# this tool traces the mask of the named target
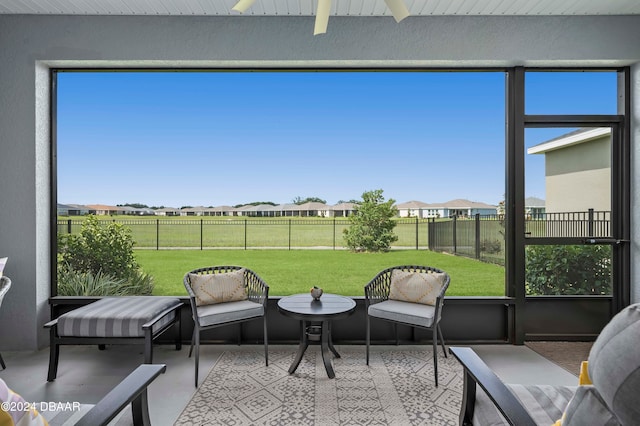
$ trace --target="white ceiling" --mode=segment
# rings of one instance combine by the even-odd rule
[[[458,15],[462,16],[485,15],[507,16],[512,15],[631,15],[640,14],[640,1],[636,0],[404,0],[411,15],[435,16],[444,15]],[[79,15],[241,15],[231,9],[238,0],[0,0],[0,14],[54,14]],[[303,16],[315,15],[317,0],[259,0],[243,15],[270,16],[282,15]],[[390,14],[384,0],[332,0],[331,16],[385,16]]]

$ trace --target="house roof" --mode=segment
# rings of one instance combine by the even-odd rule
[[[354,210],[357,204],[349,202],[344,202],[346,203],[340,203],[335,205],[331,207],[331,210],[337,211],[344,210]]]
[[[202,212],[206,210],[207,210],[207,208],[203,206],[196,206],[194,207],[189,207],[181,209],[179,209],[180,211],[187,212]]]
[[[524,201],[526,207],[546,207],[545,200],[535,197],[526,197]]]
[[[441,207],[450,208],[465,208],[488,209],[495,209],[497,206],[486,204],[486,203],[470,201],[465,199],[455,199],[442,203],[437,203],[431,204],[432,208],[437,208]]]
[[[593,140],[609,135],[611,130],[608,126],[604,128],[584,128],[573,131],[526,149],[528,154],[539,154],[544,153]]]
[[[419,201],[411,200],[413,201],[403,202],[405,203],[396,204],[396,208],[401,209],[413,209],[428,208],[432,207],[432,205]]]
[[[207,210],[210,211],[215,212],[219,211],[224,212],[229,212],[237,210],[236,208],[229,206],[225,206],[227,205],[223,206],[217,206]]]
[[[260,204],[258,205],[253,205],[243,206],[241,209],[244,211],[256,211],[254,212],[263,211],[267,211],[272,210],[274,206],[273,206],[269,204]]]
[[[87,208],[91,210],[96,210],[115,211],[119,211],[123,210],[121,207],[115,206],[96,204],[94,205],[86,205]]]
[[[323,203],[317,202],[308,202],[297,206],[298,208],[294,210],[307,211],[313,211],[328,210],[331,208],[330,207]]]

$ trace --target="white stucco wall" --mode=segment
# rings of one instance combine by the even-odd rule
[[[40,16],[0,15],[0,180],[2,187],[0,218],[0,255],[10,257],[6,272],[15,282],[0,311],[0,340],[3,349],[34,349],[49,344],[42,325],[49,314],[49,182],[48,68],[52,66],[73,67],[157,67],[372,66],[472,67],[628,65],[640,62],[640,16],[558,17],[410,17],[398,24],[388,17],[331,17],[327,35],[312,37],[313,17],[204,17]],[[634,103],[634,140],[640,140],[639,107]],[[640,97],[640,68],[634,65],[634,97]],[[633,193],[633,207],[640,207],[639,195]],[[639,164],[637,154],[634,158],[634,183]],[[639,262],[638,247],[634,244],[634,264]],[[640,228],[634,223],[634,237],[640,236]],[[635,298],[640,301],[640,289],[636,285]],[[634,282],[638,281],[637,272],[633,269]]]
[[[551,151],[545,153],[546,212],[550,213],[563,212],[585,212],[592,208],[597,211],[610,211],[612,203],[611,196],[611,139],[608,135],[605,137]]]

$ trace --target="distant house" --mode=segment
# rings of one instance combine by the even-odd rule
[[[273,205],[269,204],[261,204],[257,205],[252,205],[244,206],[238,210],[241,210],[243,216],[254,217],[264,217],[273,216]]]
[[[574,131],[532,147],[527,150],[527,154],[544,154],[545,162],[546,213],[587,211],[592,208],[597,211],[611,211],[611,137],[609,128],[589,128]]]
[[[432,212],[429,211],[431,205],[420,201],[413,200],[403,203],[397,204],[396,207],[398,210],[398,216],[402,218],[407,218],[411,217],[420,218],[435,217]]]
[[[138,216],[155,215],[155,211],[153,209],[147,208],[137,208],[129,206],[120,206],[120,207],[125,215],[134,215]]]
[[[206,209],[210,216],[234,216],[236,211],[237,210],[233,207],[229,206],[217,206],[210,209]]]
[[[180,209],[167,207],[163,207],[165,208],[155,209],[155,214],[159,216],[180,216]]]
[[[484,215],[497,215],[497,207],[493,205],[461,199],[456,199],[443,203],[438,203],[430,204],[429,209],[429,217],[472,217],[477,214]]]
[[[331,209],[328,205],[318,202],[308,202],[298,206],[298,211],[300,212],[300,216],[312,217],[329,217]]]
[[[330,216],[337,217],[346,217],[351,216],[354,212],[356,207],[356,203],[344,202],[346,203],[341,203],[331,206]]]
[[[126,211],[120,207],[116,206],[102,205],[99,204],[95,205],[87,205],[88,211],[89,214],[100,215],[124,215]]]
[[[528,219],[543,219],[545,214],[546,208],[545,200],[535,197],[529,197],[525,199],[525,214]]]
[[[180,216],[204,216],[207,209],[203,206],[198,206],[194,207],[189,207],[181,209],[180,210]]]
[[[277,211],[279,216],[299,216],[300,213],[299,206],[295,204],[281,204],[279,205],[274,207],[274,210]]]
[[[67,205],[58,203],[57,206],[57,216],[79,216],[89,214],[89,210],[86,206],[71,204]]]

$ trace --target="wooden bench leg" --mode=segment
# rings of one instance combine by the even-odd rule
[[[153,356],[153,337],[150,328],[145,331],[145,342],[144,357],[145,361],[143,362],[146,364],[152,364]]]
[[[57,330],[57,326],[50,327],[50,354],[47,381],[50,382],[54,381],[57,376],[57,372],[59,355],[59,345],[57,342],[57,335],[56,337]]]

